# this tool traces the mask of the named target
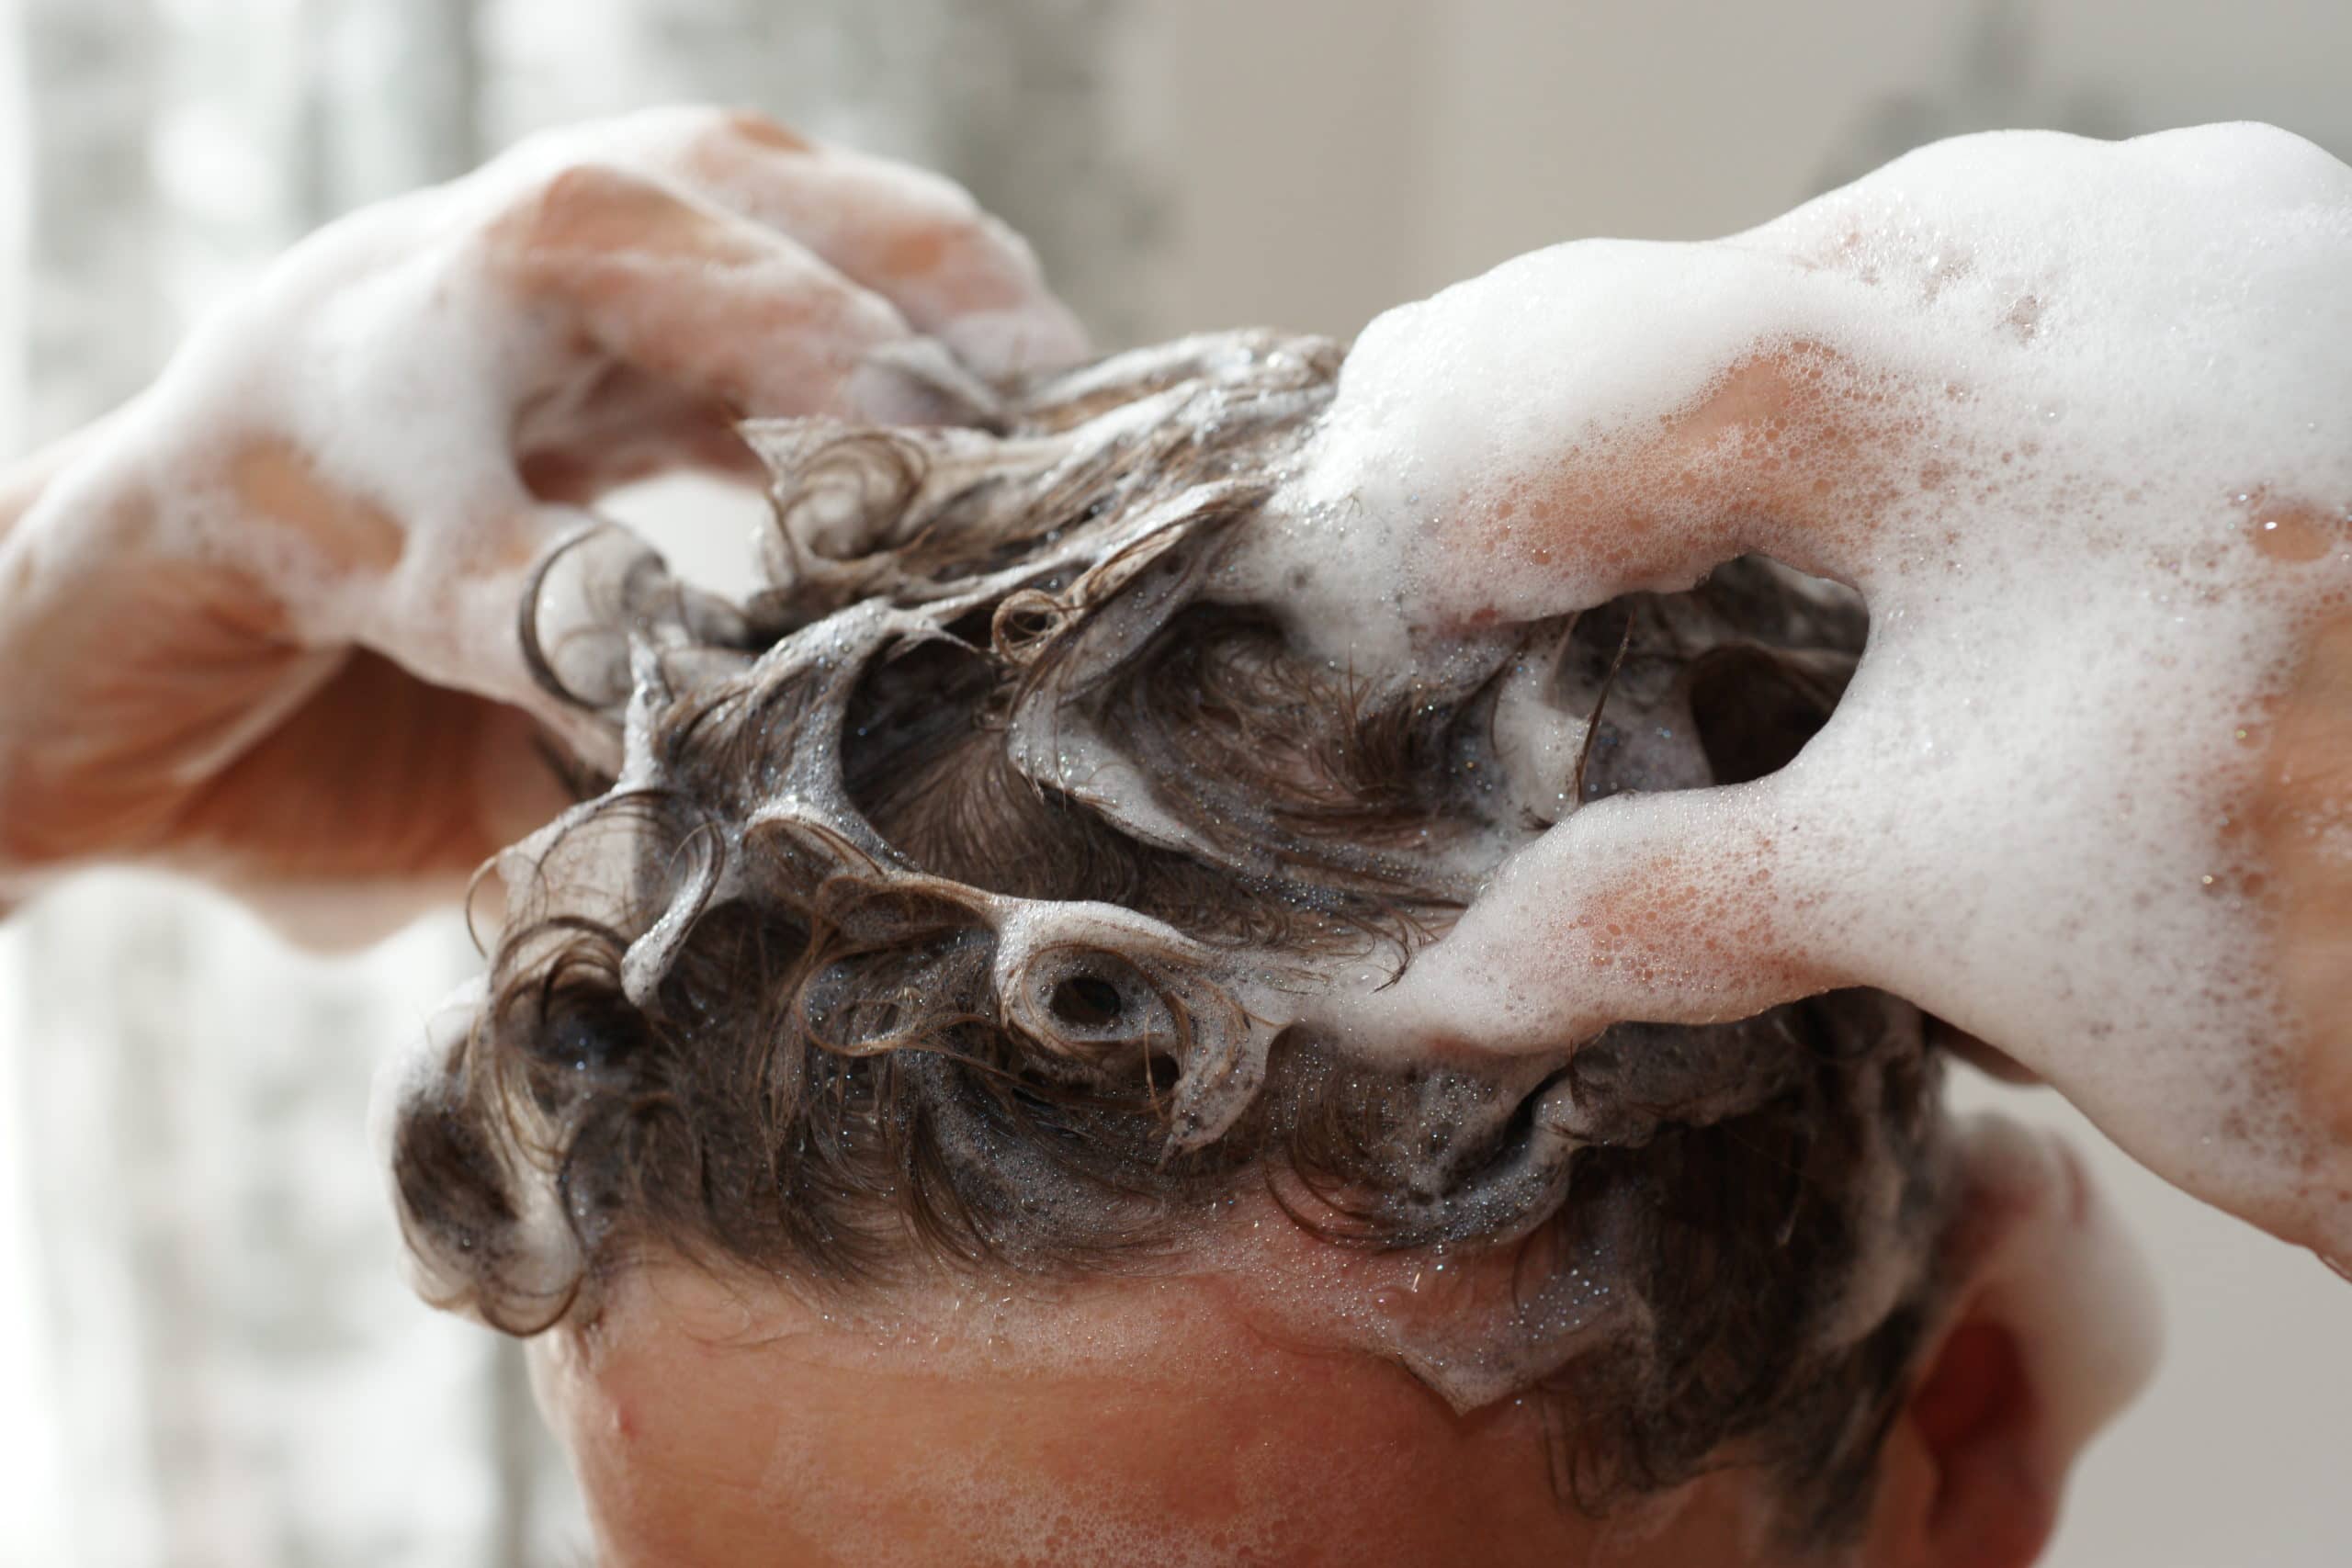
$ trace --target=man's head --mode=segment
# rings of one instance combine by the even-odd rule
[[[540,1341],[542,1389],[621,1562],[806,1561],[912,1540],[906,1561],[1148,1560],[1192,1541],[1209,1561],[1568,1561],[1604,1530],[1711,1562],[1866,1542],[1883,1562],[2019,1562],[2044,1528],[2061,1459],[2026,1461],[2035,1401],[2013,1326],[1961,1324],[1981,1259],[2000,1254],[1915,1011],[1857,991],[1703,1030],[1628,1024],[1550,1056],[1496,1063],[1442,1041],[1413,1066],[1360,1061],[1307,1021],[1330,986],[1408,964],[1508,854],[1593,798],[1755,777],[1787,761],[1833,707],[1863,630],[1853,607],[1749,561],[1695,591],[1532,626],[1466,627],[1376,681],[1300,655],[1276,601],[1222,570],[1328,400],[1339,356],[1324,342],[1237,335],[1170,345],[1019,389],[994,434],[789,425],[753,433],[780,484],[769,589],[718,647],[639,638],[625,686],[627,759],[617,780],[500,863],[510,911],[487,987],[403,1092],[392,1142],[402,1213],[431,1294]],[[2008,1555],[1937,1556],[1961,1521],[1981,1545],[1999,1516]]]

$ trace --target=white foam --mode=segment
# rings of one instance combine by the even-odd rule
[[[1336,1010],[1366,1044],[1419,1045],[1433,1034],[1505,1049],[1551,1049],[1613,1017],[1728,1017],[1828,983],[1880,984],[2001,1045],[2059,1083],[2123,1143],[2174,1179],[2289,1233],[2352,1249],[2352,1182],[2330,1186],[2290,1058],[2301,1029],[2270,973],[2270,911],[2236,816],[2257,774],[2267,713],[2315,620],[2352,605],[2352,170],[2287,132],[2237,124],[2105,143],[2039,132],[1970,137],[1928,148],[1758,230],[1706,244],[1586,242],[1536,254],[1374,322],[1347,361],[1335,407],[1234,585],[1283,593],[1298,634],[1360,669],[1397,662],[1468,625],[1560,615],[1634,588],[1679,588],[1725,556],[1757,548],[1860,588],[1873,615],[1870,649],[1841,708],[1796,763],[1758,784],[1583,810],[1502,870],[1465,920],[1389,991]],[[1828,429],[1741,409],[1760,389],[1829,408]]]
[[[842,152],[813,152],[768,164],[753,154],[716,163],[702,154],[729,118],[708,109],[664,109],[535,137],[460,182],[367,208],[308,238],[194,333],[154,387],[93,439],[11,536],[17,564],[66,574],[134,546],[146,558],[223,567],[247,576],[306,646],[378,649],[429,681],[530,707],[583,750],[596,743],[574,714],[537,688],[513,630],[522,581],[545,551],[594,519],[534,499],[516,471],[517,447],[588,449],[644,434],[594,399],[609,391],[614,357],[587,346],[587,321],[536,280],[523,244],[571,175],[587,199],[616,197],[583,242],[562,227],[528,256],[596,250],[612,274],[640,271],[639,321],[656,308],[749,323],[745,333],[703,345],[700,367],[758,414],[804,413],[829,407],[871,418],[934,416],[956,371],[941,342],[911,335],[906,316],[878,294],[849,289],[815,257],[920,227],[941,237],[941,259],[891,283],[906,306],[996,374],[1061,363],[1082,350],[1082,333],[1044,288],[1026,247],[940,176]],[[723,265],[683,268],[662,253],[659,223],[628,225],[629,181],[649,182],[720,223],[750,218],[738,235],[772,235]],[[273,525],[241,464],[275,464],[282,489],[311,491],[289,525]],[[655,428],[677,411],[645,401],[639,424]],[[820,324],[774,328],[786,304]],[[897,348],[897,364],[861,364],[870,350]],[[346,526],[311,527],[318,513],[340,512]],[[602,276],[579,291],[592,300],[610,291]],[[905,363],[930,354],[928,378]],[[289,679],[286,704],[308,689]]]

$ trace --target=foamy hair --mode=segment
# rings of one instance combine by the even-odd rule
[[[1936,1255],[1954,1186],[1917,1014],[1887,998],[1852,991],[1708,1030],[1626,1025],[1578,1049],[1503,1062],[1366,1066],[1299,1021],[1334,989],[1403,969],[1507,856],[1600,797],[1753,777],[1785,764],[1828,714],[1862,636],[1852,602],[1747,561],[1687,597],[1633,599],[1577,618],[1435,641],[1411,665],[1358,675],[1298,649],[1266,606],[1237,603],[1224,573],[1330,398],[1339,355],[1324,341],[1234,333],[1165,345],[1011,390],[1003,430],[870,430],[805,421],[747,431],[778,477],[768,577],[728,648],[638,640],[625,670],[549,658],[623,733],[618,779],[500,862],[510,917],[469,1028],[438,1036],[391,1086],[388,1155],[422,1282],[435,1300],[519,1333],[594,1311],[598,1277],[647,1248],[747,1262],[826,1301],[887,1317],[949,1277],[1041,1281],[1109,1272],[1215,1271],[1295,1329],[1398,1359],[1464,1410],[1532,1388],[1558,1401],[1577,1495],[1611,1500],[1669,1487],[1736,1450],[1787,1482],[1792,1530],[1849,1523],[1939,1295]]]
[[[2302,1163],[2319,1145],[2286,1043],[2334,1026],[2287,1010],[2264,947],[2281,881],[2245,809],[2279,694],[2314,624],[2352,608],[2352,169],[2284,131],[2240,124],[2111,143],[2018,131],[1928,147],[1757,230],[1706,244],[1584,242],[1532,254],[1373,323],[1351,354],[1332,411],[1297,471],[1227,566],[1228,592],[1278,606],[1301,644],[1374,671],[1409,667],[1429,639],[1468,619],[1538,622],[1605,599],[1638,559],[1656,588],[1679,587],[1725,547],[1721,511],[1679,499],[1782,461],[1787,491],[1818,486],[1836,514],[1809,534],[1751,519],[1738,547],[1835,565],[1871,606],[1871,648],[1837,720],[1768,785],[1579,818],[1517,862],[1402,985],[1347,1010],[1362,1044],[1413,1054],[1434,1019],[1487,1047],[1550,1052],[1561,1032],[1646,1008],[1696,1017],[1749,969],[1712,946],[1737,918],[1804,949],[1823,973],[1886,987],[2029,1059],[2174,1179],[2324,1247],[2352,1254],[2352,1193]],[[1777,363],[1857,429],[1860,445],[1781,443],[1769,423],[1703,452],[1657,438],[1757,363]],[[1579,884],[1634,885],[1662,846],[1695,849],[1681,944],[1613,971],[1587,950]],[[1606,469],[1639,500],[1645,533],[1548,518],[1528,491]],[[2341,878],[2351,840],[2339,801],[2284,849]]]

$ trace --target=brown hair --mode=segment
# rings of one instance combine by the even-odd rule
[[[1012,390],[991,430],[884,431],[806,423],[750,430],[778,477],[769,579],[724,649],[639,638],[620,777],[501,863],[510,905],[482,1006],[398,1107],[393,1160],[404,1226],[438,1298],[526,1335],[587,1306],[596,1279],[648,1245],[770,1270],[807,1290],[883,1291],[919,1266],[1064,1274],[1150,1267],[1245,1186],[1264,1188],[1335,1246],[1505,1249],[1517,1260],[1518,1309],[1447,1363],[1548,1392],[1566,1486],[1591,1506],[1669,1486],[1737,1452],[1786,1482],[1792,1531],[1818,1539],[1853,1522],[1935,1300],[1930,1253],[1948,1200],[1931,1061],[1909,1010],[1870,993],[1842,993],[1713,1029],[1624,1025],[1554,1059],[1480,1070],[1354,1062],[1294,1016],[1342,967],[1400,966],[1451,921],[1487,869],[1563,812],[1613,792],[1758,776],[1792,757],[1833,705],[1863,633],[1858,611],[1759,562],[1736,562],[1690,595],[1632,598],[1565,621],[1480,633],[1430,672],[1370,683],[1300,653],[1272,605],[1221,596],[1227,543],[1259,522],[1332,388],[1339,351],[1317,339],[1233,333],[1164,345]],[[1536,779],[1502,735],[1523,705],[1589,722],[1570,770]]]

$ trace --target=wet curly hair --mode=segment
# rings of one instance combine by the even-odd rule
[[[1580,805],[1626,788],[1679,788],[1760,776],[1792,758],[1834,706],[1865,630],[1857,606],[1760,561],[1734,562],[1688,595],[1636,596],[1561,621],[1481,631],[1416,672],[1374,682],[1312,657],[1222,570],[1238,536],[1273,524],[1281,477],[1332,394],[1340,351],[1323,340],[1243,333],[1182,341],[1009,389],[985,429],[873,430],[810,421],[746,428],[776,476],[764,591],[735,618],[639,633],[613,687],[624,761],[567,815],[498,863],[509,907],[479,1004],[404,1089],[392,1128],[400,1216],[431,1296],[522,1335],[593,1310],[597,1285],[649,1247],[767,1270],[806,1290],[871,1292],[940,1267],[1055,1277],[1152,1268],[1182,1254],[1237,1192],[1263,1190],[1333,1247],[1508,1253],[1518,1286],[1510,1313],[1455,1343],[1388,1348],[1461,1404],[1532,1388],[1546,1395],[1563,1490],[1593,1509],[1673,1486],[1729,1456],[1767,1466],[1782,1483],[1790,1540],[1831,1540],[1854,1525],[1939,1300],[1934,1246],[1951,1207],[1933,1060],[1910,1010],[1873,992],[1839,992],[1728,1026],[1623,1025],[1571,1051],[1483,1069],[1356,1062],[1301,1019],[1336,976],[1401,966],[1448,926],[1497,861]]]

